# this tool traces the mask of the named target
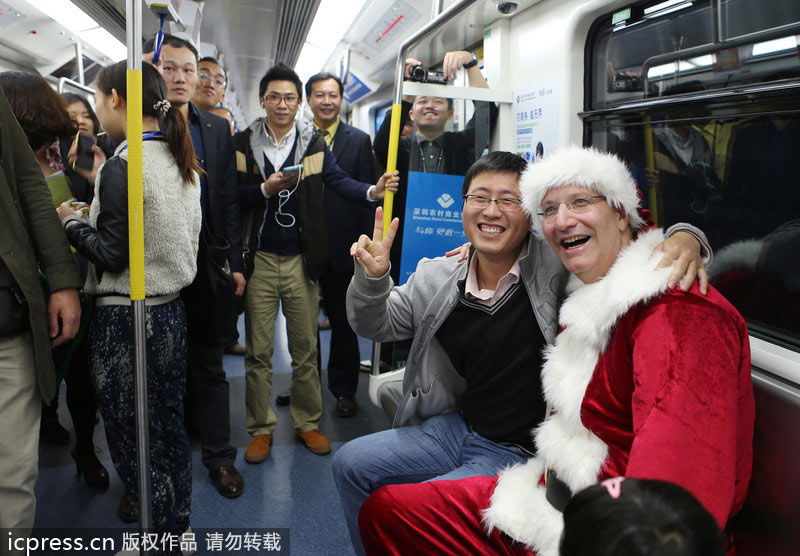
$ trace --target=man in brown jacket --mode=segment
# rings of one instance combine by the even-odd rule
[[[34,487],[37,475],[39,426],[42,398],[51,400],[56,393],[55,375],[50,349],[74,337],[78,329],[81,312],[77,292],[80,279],[64,233],[55,212],[51,195],[38,164],[4,94],[0,90],[0,421],[3,431],[0,437],[0,529],[15,528],[18,535],[23,535],[33,526],[35,509]],[[46,303],[40,283],[39,268],[47,275],[51,296]]]

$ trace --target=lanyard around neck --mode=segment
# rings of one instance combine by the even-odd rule
[[[419,141],[417,141],[417,145],[419,150],[419,155],[422,162],[423,173],[428,173],[426,158],[423,148]],[[442,146],[436,145],[439,146],[439,151],[436,163],[432,173],[440,173],[440,167],[442,162],[444,149]],[[434,144],[433,140],[428,143]]]
[[[157,131],[153,132],[149,132],[143,133],[142,137],[142,141],[144,141],[152,138],[158,136],[162,136],[165,134],[164,133],[160,131]],[[120,152],[127,150],[128,146],[128,143],[121,148]]]

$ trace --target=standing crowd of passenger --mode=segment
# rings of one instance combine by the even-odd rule
[[[146,350],[153,520],[154,531],[181,534],[190,529],[191,463],[188,434],[200,439],[203,464],[220,495],[235,499],[246,489],[231,441],[230,394],[222,354],[244,355],[247,444],[243,460],[255,465],[268,459],[278,418],[271,406],[276,317],[280,308],[286,320],[292,376],[288,402],[297,440],[317,456],[333,451],[320,425],[323,410],[318,333],[321,298],[332,329],[327,381],[339,418],[353,417],[360,362],[357,334],[378,342],[397,342],[395,358],[406,360],[404,387],[392,429],[352,440],[336,451],[332,472],[357,554],[448,553],[583,554],[591,532],[603,528],[593,545],[637,547],[638,553],[721,554],[726,520],[742,507],[752,460],[753,404],[746,328],[740,315],[707,282],[704,266],[713,254],[701,229],[678,223],[663,233],[647,222],[633,178],[619,159],[590,149],[564,148],[531,166],[512,152],[477,156],[489,137],[475,120],[494,126],[499,112],[493,103],[476,103],[476,115],[461,132],[444,131],[453,114],[452,100],[433,97],[404,98],[401,123],[416,126],[401,139],[396,174],[379,173],[389,145],[389,117],[376,134],[374,153],[369,136],[339,119],[345,87],[339,77],[323,72],[303,83],[291,68],[278,63],[260,79],[258,97],[265,114],[238,133],[224,99],[228,76],[219,59],[200,58],[192,43],[167,34],[155,63],[154,40],[145,45],[142,99]],[[38,436],[63,445],[71,441],[56,417],[57,391],[62,378],[77,441],[70,454],[89,488],[106,488],[110,480],[91,439],[99,409],[113,465],[126,488],[117,510],[124,522],[138,520],[138,505],[128,231],[126,83],[124,62],[99,72],[94,107],[77,94],[60,98],[41,77],[15,72],[0,73],[0,213],[0,418],[6,432],[0,441],[0,526],[26,536],[34,523]],[[405,285],[397,286],[402,222],[395,218],[384,236],[381,201],[386,190],[397,191],[395,213],[403,214],[408,171],[463,175],[463,227],[469,242],[460,256],[425,259]],[[459,51],[446,54],[443,70],[449,77],[464,69],[471,87],[489,87],[472,53]],[[76,168],[76,131],[93,137],[91,168]],[[619,526],[624,520],[639,529],[634,543]],[[245,344],[240,346],[236,322],[244,310]],[[301,113],[304,96],[314,117],[308,122]],[[230,270],[222,286],[214,267]],[[687,511],[699,517],[686,527]]]

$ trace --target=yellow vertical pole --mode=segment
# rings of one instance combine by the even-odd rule
[[[134,404],[136,424],[136,446],[138,510],[140,534],[149,533],[152,527],[151,473],[149,443],[148,390],[146,367],[145,290],[142,167],[143,158],[142,145],[142,53],[141,0],[126,0],[126,23],[128,56],[126,80],[128,176],[129,260],[133,338]]]
[[[649,122],[649,116],[644,119],[647,123],[644,126],[644,136],[645,164],[647,169],[651,171],[655,171],[653,140],[652,128]],[[661,226],[660,217],[660,192],[658,187],[650,187],[646,186],[648,198],[648,202],[652,215],[653,222],[658,226]]]
[[[131,300],[140,300],[145,299],[144,262],[142,167],[142,70],[128,69],[127,76],[128,176],[129,239],[131,295]]]
[[[388,173],[393,173],[397,168],[397,161],[399,142],[401,132],[400,128],[402,105],[397,103],[392,105],[390,131],[387,162],[386,169]],[[385,236],[388,231],[393,215],[393,204],[394,192],[387,190],[385,192],[383,206],[383,232]]]

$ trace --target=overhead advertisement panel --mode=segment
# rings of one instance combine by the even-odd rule
[[[367,34],[365,39],[358,44],[375,53],[379,53],[398,42],[400,38],[409,36],[408,28],[423,15],[415,9],[406,1],[399,0],[394,2]]]

